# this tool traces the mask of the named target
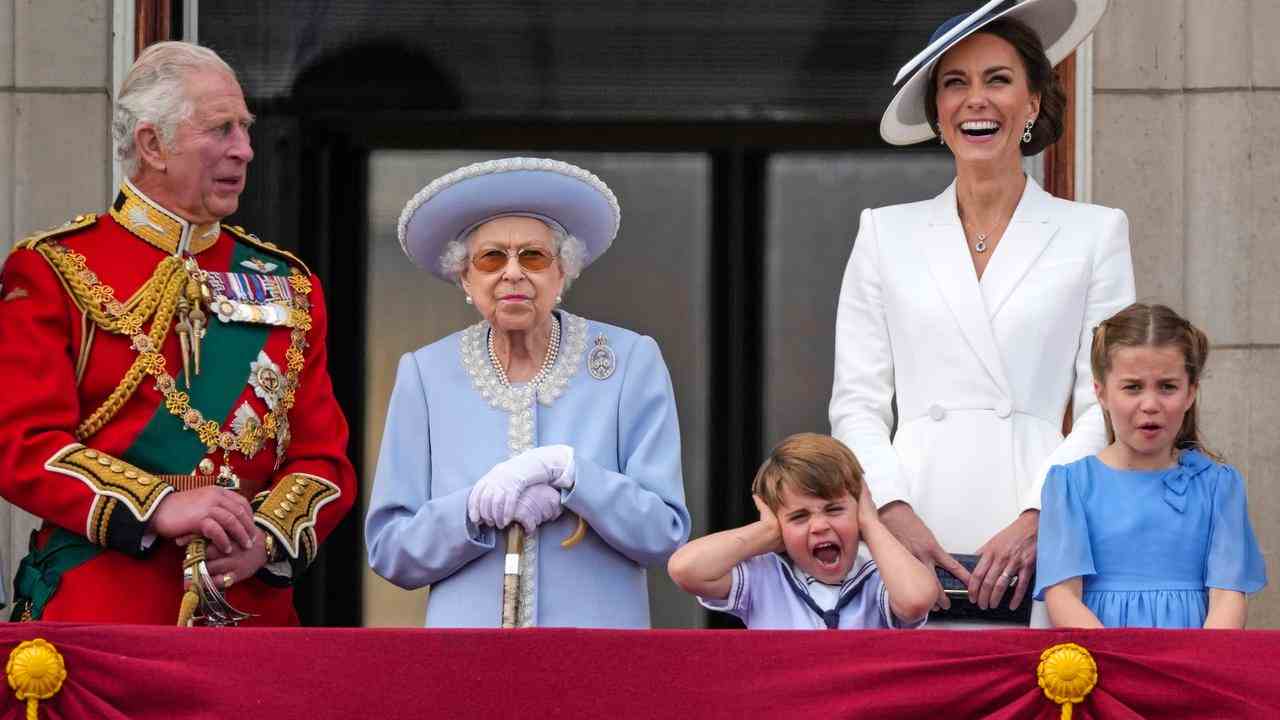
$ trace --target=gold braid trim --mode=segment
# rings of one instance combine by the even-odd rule
[[[104,497],[123,502],[140,523],[147,521],[158,504],[174,488],[157,477],[122,460],[79,444],[71,444],[61,449],[46,461],[45,470],[76,478],[86,484],[99,498],[89,516],[86,536],[99,544],[105,544],[107,524],[113,506]]]
[[[126,305],[116,300],[112,287],[101,284],[96,274],[88,269],[84,257],[57,243],[43,243],[35,246],[62,278],[79,306],[94,324],[109,332],[135,337],[134,347],[141,353],[109,397],[77,427],[76,437],[83,440],[93,435],[115,416],[135,392],[145,376],[156,368],[163,368],[164,360],[159,352],[170,330],[173,314],[190,278],[181,260],[172,256],[164,259],[157,266],[152,276]],[[143,323],[152,318],[150,333],[141,336]]]
[[[92,436],[116,415],[148,374],[162,373],[165,365],[165,360],[160,350],[171,327],[172,318],[186,281],[185,273],[179,272],[171,275],[161,297],[149,334],[135,336],[134,349],[141,351],[131,367],[111,394],[76,430],[77,438],[82,439]]]
[[[279,481],[255,513],[256,522],[275,535],[281,546],[291,558],[299,559],[308,565],[314,558],[315,546],[314,527],[320,509],[326,504],[341,496],[341,491],[334,483],[321,477],[305,473],[290,473]]]
[[[157,310],[177,275],[185,282],[187,278],[182,261],[174,256],[167,257],[158,264],[152,276],[127,303],[120,303],[114,298],[114,289],[100,283],[95,273],[88,269],[83,256],[55,243],[39,244],[35,249],[43,255],[64,279],[78,303],[94,323],[108,332],[130,336],[138,334],[145,323]]]
[[[152,276],[127,304],[118,303],[111,287],[101,283],[96,275],[87,268],[84,257],[56,243],[51,243],[38,248],[64,279],[75,298],[85,306],[85,314],[97,325],[113,333],[130,335],[139,355],[113,392],[76,430],[77,438],[83,440],[97,432],[118,413],[148,374],[155,377],[157,390],[164,396],[166,409],[199,437],[212,453],[217,448],[253,457],[268,438],[277,440],[277,466],[282,459],[288,439],[288,414],[295,402],[295,393],[305,361],[306,335],[311,328],[308,295],[312,288],[311,282],[294,267],[289,280],[296,293],[291,310],[299,319],[291,334],[291,343],[285,354],[287,370],[280,399],[259,426],[249,425],[237,432],[223,432],[218,420],[206,419],[199,410],[191,406],[189,394],[178,390],[176,380],[165,371],[165,359],[161,351],[172,326],[173,316],[182,304],[197,308],[200,301],[199,283],[204,271],[172,255],[160,262]],[[150,331],[143,335],[141,328],[149,317],[151,321]]]
[[[23,239],[17,246],[23,249],[36,249],[46,239],[58,237],[95,224],[98,216],[94,213],[87,213],[78,215],[59,226],[35,233]]]

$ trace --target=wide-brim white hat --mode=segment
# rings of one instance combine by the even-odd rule
[[[462,167],[434,180],[409,200],[401,214],[398,225],[398,237],[403,250],[416,265],[447,281],[455,280],[441,267],[441,256],[449,242],[460,239],[477,226],[489,220],[506,216],[527,216],[549,221],[580,240],[586,249],[583,268],[608,250],[620,226],[620,208],[616,196],[601,179],[580,167],[554,159],[514,157],[481,162]]]
[[[927,120],[925,109],[925,95],[932,69],[947,50],[997,19],[1016,18],[1031,28],[1039,36],[1051,65],[1057,65],[1088,37],[1108,7],[1109,0],[991,0],[975,12],[951,18],[936,30],[925,48],[902,67],[894,81],[895,85],[907,78],[890,103],[881,120],[880,133],[883,139],[894,145],[908,145],[936,138],[936,133]]]

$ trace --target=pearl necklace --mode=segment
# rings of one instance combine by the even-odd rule
[[[548,348],[540,369],[530,382],[530,387],[535,387],[547,376],[554,364],[559,352],[561,332],[560,320],[552,313],[553,320]],[[489,359],[502,385],[510,387],[510,383],[505,370],[499,360],[495,348],[493,330],[489,329],[487,346]]]

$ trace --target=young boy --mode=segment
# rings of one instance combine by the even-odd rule
[[[751,489],[761,520],[739,528],[709,535],[684,545],[670,558],[668,569],[674,581],[710,609],[733,613],[752,629],[899,628],[922,626],[937,596],[937,578],[899,543],[881,522],[862,477],[862,469],[850,449],[829,436],[805,433],[789,437],[773,450],[756,475]],[[860,534],[870,550],[871,559],[858,556]]]

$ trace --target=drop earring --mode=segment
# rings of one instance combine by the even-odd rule
[[[1024,129],[1024,132],[1021,137],[1021,142],[1025,144],[1032,142],[1032,135],[1031,130],[1035,123],[1034,118],[1026,121]]]

